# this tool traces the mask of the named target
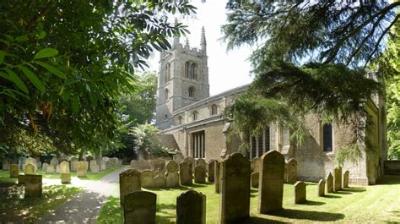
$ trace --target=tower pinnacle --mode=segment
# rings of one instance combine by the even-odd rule
[[[173,45],[174,47],[178,46],[180,42],[179,37],[178,35],[175,35],[173,41]],[[178,22],[177,18],[175,18],[175,22],[174,23],[176,27],[178,23]]]
[[[205,52],[206,52],[206,48],[207,42],[206,44],[205,30],[203,25],[201,33],[201,44],[200,42],[201,50]]]

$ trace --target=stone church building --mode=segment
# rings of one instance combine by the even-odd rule
[[[233,103],[237,96],[247,90],[249,86],[241,86],[213,96],[209,95],[209,78],[207,60],[207,49],[205,34],[203,28],[201,38],[200,49],[190,47],[188,43],[182,45],[176,37],[170,50],[161,53],[157,95],[156,116],[156,125],[160,130],[160,140],[164,145],[178,149],[184,157],[203,158],[207,160],[224,158],[228,154],[239,151],[239,147],[242,143],[239,138],[229,134],[231,124],[224,118],[224,109]],[[250,136],[248,141],[250,149],[245,152],[250,159],[258,158],[265,152],[272,150],[279,150],[287,159],[294,158],[298,161],[298,178],[304,180],[316,181],[326,176],[335,167],[335,154],[340,150],[353,142],[356,134],[363,135],[362,141],[358,140],[357,143],[362,155],[354,160],[345,162],[342,169],[350,171],[350,183],[357,184],[375,184],[377,180],[383,173],[383,160],[387,158],[385,116],[383,98],[374,95],[368,103],[366,110],[368,115],[362,118],[366,124],[363,130],[356,130],[352,125],[333,122],[329,124],[323,124],[317,114],[309,114],[304,122],[309,132],[304,142],[300,145],[295,144],[289,139],[290,134],[288,130],[275,124],[265,124],[265,128],[262,134],[258,136]]]

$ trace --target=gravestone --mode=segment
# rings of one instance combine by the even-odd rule
[[[18,164],[11,164],[10,167],[10,178],[17,178],[19,174],[19,169]]]
[[[47,168],[49,164],[45,162],[43,162],[42,165],[42,171],[47,172]]]
[[[208,182],[213,183],[214,183],[215,171],[215,165],[216,161],[214,160],[210,160],[208,164]]]
[[[178,152],[177,154],[173,155],[173,160],[179,164],[179,163],[183,161],[184,157],[181,153]]]
[[[347,169],[343,174],[343,188],[348,188],[349,186],[349,172]]]
[[[8,160],[3,160],[2,165],[2,169],[5,170],[9,170],[10,168],[10,164]]]
[[[144,191],[136,191],[125,196],[123,209],[124,213],[124,224],[155,224],[156,212],[156,194],[150,192]]]
[[[251,160],[251,168],[252,172],[259,172],[260,168],[260,159],[258,158],[254,158],[256,159]]]
[[[55,173],[55,171],[56,171],[54,166],[50,164],[50,166],[49,164],[46,168],[46,173]]]
[[[296,160],[292,158],[293,159],[289,159],[287,163],[285,165],[285,182],[287,183],[294,184],[297,180],[297,162]]]
[[[35,159],[31,157],[30,157],[26,159],[24,163],[24,165],[29,164],[31,164],[35,166],[36,167],[37,167],[37,163],[36,159]]]
[[[50,166],[51,165],[55,167],[59,164],[59,162],[57,158],[55,157],[53,157],[50,162]]]
[[[342,168],[340,167],[338,167],[334,169],[333,181],[334,183],[334,190],[335,192],[341,190],[342,184]]]
[[[333,183],[333,177],[331,173],[330,171],[326,179],[326,192],[329,193],[330,193],[334,192]]]
[[[166,168],[167,172],[178,172],[179,168],[179,166],[176,161],[170,160],[172,161],[168,161],[166,165]]]
[[[283,192],[284,176],[285,160],[283,155],[277,151],[273,150],[266,153],[261,157],[260,161],[259,200],[259,211],[261,214],[265,214],[282,209]]]
[[[166,187],[171,188],[180,186],[179,185],[179,176],[178,172],[179,168],[178,164],[175,161],[171,160],[173,161],[169,161],[166,166]]]
[[[72,172],[76,172],[77,170],[77,163],[80,161],[76,158],[72,158],[71,161],[71,170]]]
[[[59,163],[56,167],[56,173],[60,173],[60,166]]]
[[[36,167],[35,165],[31,163],[28,163],[24,165],[24,174],[27,175],[27,174],[32,175],[36,173]]]
[[[140,171],[133,169],[129,169],[125,171],[120,173],[119,175],[120,195],[120,201],[121,205],[123,204],[124,200],[124,198],[127,194],[132,193],[136,191],[140,191],[141,189],[141,175]]]
[[[68,161],[62,161],[59,166],[60,166],[60,173],[65,173],[63,174],[67,173],[70,173],[70,165]]]
[[[166,179],[164,175],[160,174],[159,174],[153,177],[155,178],[153,180],[154,188],[165,188],[166,186]]]
[[[26,197],[41,197],[42,195],[42,175],[24,175],[25,196]]]
[[[151,167],[150,163],[146,160],[132,160],[130,164],[130,166],[136,169],[140,170],[144,170],[151,169]]]
[[[195,167],[194,177],[195,181],[195,183],[206,183],[206,168],[204,166],[200,165],[199,165]]]
[[[70,184],[71,182],[70,165],[68,161],[63,161],[59,164],[61,183],[64,184]]]
[[[184,161],[179,164],[179,170],[180,184],[183,185],[192,185],[192,169],[190,163],[190,162],[185,159]]]
[[[195,162],[195,166],[203,166],[206,170],[207,166],[207,163],[204,159],[200,158],[198,159],[196,159]]]
[[[154,183],[153,178],[154,180],[154,175],[153,171],[149,170],[145,170],[141,172],[141,184],[143,188],[152,188],[154,187]]]
[[[80,177],[85,177],[87,175],[88,165],[87,161],[78,161],[77,165],[76,169],[77,167],[77,176]]]
[[[20,185],[24,185],[25,183],[25,177],[27,176],[23,175],[18,175],[18,184]]]
[[[216,161],[215,164],[215,170],[214,168],[215,176],[214,180],[215,188],[215,192],[219,194],[220,193],[221,181],[221,172],[220,168],[221,164],[219,161]]]
[[[195,163],[195,159],[191,157],[185,157],[183,161],[188,163],[191,169],[192,173],[194,172]]]
[[[325,196],[325,182],[322,178],[318,183],[318,196],[322,197]]]
[[[37,166],[36,166],[38,170],[41,169],[42,165],[42,162],[38,160],[37,161]]]
[[[164,159],[158,158],[156,159],[150,160],[150,165],[152,170],[161,171],[163,171],[165,168],[166,161]]]
[[[259,173],[257,172],[253,172],[251,175],[251,187],[256,188],[258,188],[259,184]]]
[[[250,164],[249,160],[244,157],[241,153],[234,153],[229,155],[226,159],[222,161],[221,168],[221,206],[220,211],[221,219],[220,217],[221,223],[241,223],[245,220],[249,218],[250,204]]]
[[[99,171],[99,166],[97,165],[97,161],[95,160],[90,160],[89,163],[89,167],[91,172],[96,173],[100,172]]]
[[[295,196],[295,204],[299,204],[307,202],[306,201],[306,185],[305,183],[301,181],[297,181],[294,186]]]
[[[176,224],[206,224],[206,197],[204,194],[197,192],[193,190],[190,190],[183,193],[177,198],[176,209]]]

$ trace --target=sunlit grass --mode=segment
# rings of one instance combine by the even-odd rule
[[[284,211],[272,215],[260,215],[257,210],[258,198],[256,189],[252,189],[251,198],[251,214],[252,218],[248,223],[273,223],[288,222],[303,223],[326,222],[326,221],[348,223],[383,223],[387,222],[398,223],[400,222],[400,188],[400,177],[389,177],[385,179],[384,184],[364,187],[352,187],[345,190],[322,197],[317,197],[317,185],[312,183],[308,183],[307,188],[307,195],[308,203],[300,205],[294,205],[294,190],[293,185],[285,184],[284,191]],[[175,223],[176,209],[176,198],[187,189],[182,189],[160,190],[151,191],[157,194],[157,223],[164,224]],[[207,223],[218,223],[219,213],[220,195],[214,192],[214,185],[196,185],[192,188],[205,194],[207,198]],[[111,197],[102,208],[98,219],[98,223],[122,223],[122,213],[120,207],[118,198]]]

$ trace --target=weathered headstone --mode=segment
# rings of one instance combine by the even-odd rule
[[[176,215],[177,213],[176,222],[178,224],[206,224],[206,196],[200,193],[193,190],[190,190],[183,193],[177,198],[176,209]]]
[[[10,178],[17,178],[19,174],[19,169],[18,164],[11,164],[10,167]]]
[[[215,170],[214,168],[215,176],[214,181],[215,187],[215,191],[216,193],[220,193],[221,181],[221,172],[220,168],[221,164],[219,161],[216,161],[215,164]]]
[[[141,172],[141,183],[142,187],[147,188],[152,188],[154,187],[154,183],[153,178],[154,180],[154,175],[153,171],[149,170],[145,170]]]
[[[259,184],[259,173],[257,172],[253,172],[251,175],[251,187],[256,188],[258,188]]]
[[[165,188],[166,186],[166,179],[164,175],[160,174],[159,174],[153,177],[155,178],[153,180],[154,188]]]
[[[71,182],[71,173],[61,173],[60,175],[61,183],[64,184],[70,184]]]
[[[125,196],[123,209],[124,211],[124,224],[155,224],[156,212],[156,194],[150,192],[144,191],[136,191]]]
[[[349,186],[349,172],[347,169],[343,174],[343,188],[348,188]]]
[[[60,171],[60,167],[59,163],[56,167],[56,173],[61,173]]]
[[[79,161],[77,164],[77,176],[80,177],[85,177],[87,175],[88,165],[87,161]]]
[[[182,160],[184,161],[179,164],[179,168],[180,184],[183,185],[192,185],[192,169],[190,163],[186,160]]]
[[[79,161],[77,158],[73,157],[70,162],[71,162],[71,170],[72,172],[76,172],[77,169],[76,169],[78,161]]]
[[[24,175],[25,197],[41,197],[42,193],[42,175]]]
[[[334,182],[334,191],[338,191],[341,190],[342,184],[342,168],[340,167],[336,167],[338,168],[335,168],[333,172],[334,172],[333,180]]]
[[[24,165],[24,174],[27,175],[27,174],[32,175],[36,173],[36,167],[35,165],[31,163],[28,163]]]
[[[216,161],[214,160],[210,160],[208,164],[208,182],[213,183],[214,183],[215,171],[215,165]]]
[[[9,170],[10,168],[10,164],[8,160],[3,160],[2,165],[2,169],[5,170]]]
[[[165,167],[166,161],[164,159],[158,158],[156,159],[150,160],[150,163],[152,170],[161,171],[163,171]]]
[[[318,183],[318,196],[322,197],[325,196],[325,182],[322,178]]]
[[[292,158],[288,160],[288,161],[285,165],[285,182],[287,183],[294,184],[297,180],[297,161],[294,159]]]
[[[258,158],[254,158],[256,159],[251,160],[251,168],[252,172],[259,172],[260,170],[260,159]]]
[[[206,183],[206,168],[204,166],[200,165],[199,165],[195,167],[194,176],[195,183]]]
[[[187,157],[185,158],[184,158],[183,162],[187,162],[189,165],[192,171],[193,174],[194,170],[195,164],[195,159],[191,157]]]
[[[301,181],[297,181],[294,185],[295,197],[295,204],[299,204],[307,202],[306,201],[306,185],[305,183]]]
[[[259,211],[261,214],[265,214],[282,209],[283,191],[285,161],[284,156],[276,150],[265,153],[260,160],[259,195]]]
[[[20,185],[24,185],[25,183],[25,177],[27,176],[23,175],[18,175],[18,184]]]
[[[70,173],[70,165],[68,161],[63,161],[59,164],[60,168],[60,173]]]
[[[170,188],[179,186],[179,173],[178,175],[179,166],[176,162],[172,160],[173,161],[169,161],[166,166],[166,187]]]
[[[334,192],[333,183],[333,177],[331,173],[330,171],[326,179],[326,192],[329,193],[330,193]]]
[[[120,173],[119,175],[120,195],[120,203],[123,204],[124,202],[124,198],[127,194],[132,193],[136,191],[140,191],[141,189],[141,172],[135,169],[129,169],[125,171]]]
[[[54,166],[50,164],[51,165],[48,165],[46,169],[46,173],[55,173],[55,171],[56,171]]]
[[[140,170],[144,170],[151,169],[151,167],[150,163],[146,160],[132,160],[130,164],[132,168],[134,168]]]
[[[207,168],[207,164],[205,160],[201,158],[197,159],[195,161],[195,166],[204,166],[202,167]]]
[[[178,172],[179,168],[179,166],[176,161],[170,160],[172,161],[168,161],[166,165],[166,168],[167,172]]]
[[[35,159],[31,157],[30,157],[25,160],[24,165],[29,164],[33,164],[31,165],[37,166],[37,162],[36,159]]]
[[[89,163],[89,167],[91,172],[96,173],[100,172],[99,171],[99,167],[96,160],[90,160]]]
[[[53,165],[55,168],[59,163],[59,162],[57,158],[55,157],[53,157],[50,162],[50,165]]]
[[[250,164],[249,160],[245,158],[242,154],[238,153],[233,153],[223,160],[221,166],[221,208],[220,213],[221,217],[220,219],[222,224],[229,223],[241,223],[249,217],[250,205]]]

